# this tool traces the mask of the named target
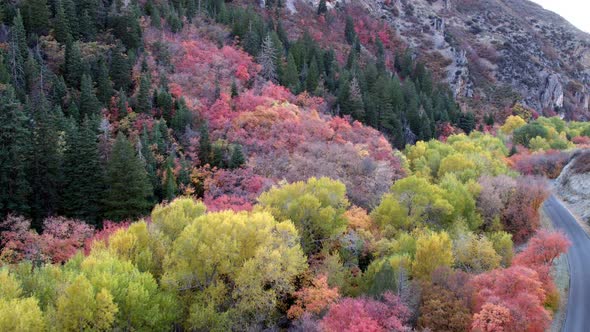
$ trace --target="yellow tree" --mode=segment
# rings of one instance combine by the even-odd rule
[[[162,280],[163,286],[176,291],[190,308],[190,317],[186,324],[189,329],[226,330],[229,323],[226,317],[232,317],[232,324],[242,324],[240,328],[260,326],[276,313],[278,298],[293,291],[294,277],[306,268],[305,258],[302,253],[296,229],[290,221],[278,222],[269,213],[263,212],[252,213],[226,211],[207,214],[196,219],[185,228],[174,242],[170,253],[165,260],[165,273]]]
[[[397,181],[391,188],[391,194],[385,195],[380,205],[373,211],[372,216],[377,224],[387,233],[394,234],[400,230],[409,230],[417,226],[425,224],[435,226],[439,226],[453,213],[453,206],[449,203],[445,197],[446,192],[436,185],[430,183],[425,179],[415,176],[411,176]]]
[[[346,228],[346,220],[343,215],[349,205],[346,195],[346,186],[340,182],[323,177],[319,179],[311,178],[306,182],[297,182],[273,188],[259,197],[260,207],[268,211],[279,221],[291,220],[297,229],[301,238],[303,250],[307,253],[314,253],[321,249],[322,243],[334,236],[339,234]]]
[[[0,298],[0,331],[28,332],[31,331],[45,331],[47,327],[43,313],[39,307],[37,298],[15,298],[8,300],[9,299]]]
[[[447,232],[442,232],[438,233],[434,232],[426,232],[419,235],[416,241],[416,252],[414,260],[412,264],[412,270],[413,276],[419,279],[428,279],[435,269],[441,266],[451,267],[454,263],[452,248],[452,242]]]
[[[519,116],[517,114],[516,116],[512,115],[506,119],[505,124],[500,127],[500,130],[505,134],[510,134],[514,132],[514,130],[515,130],[525,125],[526,125],[526,121]]]
[[[103,287],[97,294],[92,285],[85,276],[79,275],[66,287],[64,291],[57,300],[56,311],[56,317],[58,329],[62,331],[76,331],[91,330],[106,331],[111,329],[115,319],[115,314],[118,312],[117,305],[113,303],[112,295]]]

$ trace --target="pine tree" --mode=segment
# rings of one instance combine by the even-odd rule
[[[172,170],[171,166],[169,165],[166,169],[163,187],[164,191],[164,196],[163,198],[169,201],[171,201],[176,197],[177,187],[176,183],[176,179]]]
[[[93,19],[92,18],[87,10],[84,10],[82,13],[81,18],[79,22],[79,32],[82,38],[86,41],[90,41],[94,39],[96,34],[96,31]]]
[[[203,124],[200,129],[199,152],[198,156],[201,165],[204,165],[210,162],[211,150],[211,143],[209,137],[208,126],[205,124]]]
[[[13,25],[11,29],[8,60],[10,73],[12,79],[11,81],[18,97],[21,101],[25,101],[26,90],[25,61],[28,57],[28,48],[26,42],[25,32],[20,11],[17,11],[17,14],[13,21]]]
[[[518,151],[516,145],[517,144],[513,144],[509,152],[509,157],[511,157],[518,153]]]
[[[76,7],[74,0],[63,0],[63,6],[68,25],[69,31],[75,41],[79,36],[79,22],[78,15]]]
[[[229,168],[235,169],[240,167],[246,163],[246,159],[243,153],[241,145],[235,145],[232,150],[232,153],[229,164]]]
[[[457,126],[463,130],[466,134],[468,134],[475,129],[476,123],[474,114],[472,112],[468,112],[460,115],[459,120]]]
[[[353,18],[349,16],[346,17],[345,34],[345,38],[347,42],[352,46],[357,38],[357,37],[355,29],[354,24]]]
[[[232,99],[238,97],[239,95],[239,93],[237,85],[235,80],[232,81],[231,90],[231,97]]]
[[[156,104],[160,111],[162,117],[170,122],[173,111],[173,100],[172,96],[168,90],[161,87],[156,97]]]
[[[57,108],[50,110],[47,102],[42,95],[39,100],[29,102],[27,106],[34,118],[34,124],[32,136],[31,167],[29,175],[32,190],[31,201],[31,215],[33,219],[33,225],[36,229],[40,229],[42,219],[49,215],[55,214],[59,208],[59,189],[62,185],[61,170],[61,157],[59,149],[60,145],[60,131],[59,125],[63,117],[61,109]]]
[[[380,73],[384,73],[386,70],[385,57],[385,53],[383,44],[380,38],[381,37],[376,37],[377,55],[377,69]]]
[[[258,57],[258,63],[262,66],[261,75],[266,79],[276,84],[277,80],[276,62],[277,57],[275,48],[270,34],[268,34],[264,40],[261,49],[260,54]]]
[[[120,221],[129,218],[136,218],[148,212],[151,205],[148,199],[152,194],[152,189],[145,169],[140,160],[135,154],[135,152],[131,144],[123,134],[119,133],[113,146],[107,167],[106,178],[106,190],[103,202],[104,213],[105,217],[116,221]]]
[[[149,180],[153,189],[155,197],[159,200],[161,197],[162,189],[160,180],[157,173],[157,162],[154,155],[151,147],[151,143],[147,128],[145,125],[144,125],[138,148],[140,160],[142,160],[145,169]]]
[[[38,35],[43,35],[47,33],[49,26],[49,22],[50,12],[47,4],[47,0],[26,0],[23,7],[24,9],[25,20],[28,33],[34,33]]]
[[[13,25],[11,29],[11,33],[15,43],[16,43],[15,47],[20,51],[20,56],[25,60],[28,56],[27,36],[20,10],[17,10],[17,14],[13,20]]]
[[[71,35],[69,21],[68,23],[68,18],[66,15],[62,1],[58,0],[56,3],[56,16],[54,22],[54,32],[55,38],[58,42],[62,43],[66,43],[66,42]]]
[[[297,93],[297,88],[299,84],[299,78],[297,66],[294,58],[292,53],[290,51],[287,58],[286,68],[283,70],[282,85],[289,88],[292,92]]]
[[[79,47],[79,43],[73,41],[70,39],[66,42],[65,55],[65,61],[64,65],[65,77],[67,83],[71,86],[76,88],[80,87],[81,79],[83,68],[81,52]]]
[[[99,111],[99,103],[94,92],[92,84],[92,80],[89,75],[83,74],[81,81],[81,92],[80,96],[79,105],[80,119],[84,119],[86,117],[91,118],[98,115]]]
[[[108,69],[105,61],[101,58],[98,65],[99,67],[97,81],[97,97],[100,102],[105,106],[109,106],[111,98],[113,94],[113,86],[111,81],[109,77]]]
[[[9,84],[11,79],[7,63],[7,56],[2,52],[0,52],[0,84]]]
[[[150,83],[147,78],[146,74],[142,74],[141,76],[138,94],[137,95],[135,108],[136,112],[141,113],[147,113],[151,111],[152,107],[151,100]]]
[[[226,163],[225,152],[224,147],[216,142],[216,144],[213,144],[212,149],[212,156],[210,162],[211,166],[214,167],[220,168],[224,168],[226,167]]]
[[[114,88],[117,90],[123,89],[127,93],[131,85],[131,66],[127,57],[124,53],[124,49],[120,42],[113,51],[110,72],[110,76],[114,84]]]
[[[28,198],[31,192],[31,189],[27,172],[29,168],[29,162],[28,158],[30,151],[30,133],[28,125],[30,121],[22,110],[22,105],[19,104],[11,87],[9,86],[5,88],[0,88],[0,147],[0,189],[0,218],[4,218],[5,215],[10,212],[23,215],[29,215],[30,209]]]
[[[64,153],[64,185],[62,197],[62,203],[63,211],[66,216],[81,219],[91,223],[96,224],[98,220],[101,197],[104,187],[104,179],[100,162],[97,141],[97,133],[93,126],[94,122],[86,118],[79,128],[76,123],[72,121],[71,128],[66,138],[66,149]]]
[[[320,0],[320,1],[318,5],[317,14],[320,15],[321,15],[327,12],[328,8],[327,10],[326,0]]]
[[[171,126],[176,132],[181,133],[185,130],[187,126],[191,124],[192,120],[192,115],[185,102],[182,98],[177,101],[176,109],[173,117],[171,121]]]
[[[320,74],[319,76],[319,70],[316,58],[314,56],[311,61],[308,72],[306,78],[306,87],[308,92],[313,94],[317,88]]]

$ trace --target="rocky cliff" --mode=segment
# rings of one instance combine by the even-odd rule
[[[555,184],[557,191],[562,198],[569,204],[573,211],[585,221],[590,222],[590,151],[585,151],[576,153],[557,179]]]
[[[483,111],[503,109],[519,102],[547,115],[558,113],[569,118],[589,119],[590,81],[590,35],[579,30],[559,16],[528,0],[347,0],[363,6],[374,16],[384,20],[394,27],[401,38],[414,50],[416,55],[424,60],[438,76],[449,83],[460,100]],[[344,8],[347,1],[328,1],[329,6]],[[312,5],[316,5],[319,0],[308,0]]]

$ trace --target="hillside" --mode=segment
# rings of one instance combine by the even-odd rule
[[[490,82],[489,89],[506,100],[506,106],[487,106],[473,83],[473,96],[452,93],[455,86],[446,83],[446,60],[422,42],[432,35],[427,31],[411,31],[417,12],[442,5],[434,3],[422,8],[397,3],[400,28],[388,16],[376,15],[383,3],[362,1],[351,3],[256,0],[26,0],[0,2],[0,331],[296,331],[315,332],[360,331],[545,331],[560,309],[560,291],[553,282],[552,262],[568,250],[569,242],[564,234],[543,229],[538,211],[550,192],[545,178],[555,178],[568,160],[567,150],[590,146],[590,123],[543,116],[516,102],[508,88]]]
[[[442,79],[451,84],[454,94],[467,104],[484,111],[499,110],[520,102],[543,114],[550,115],[556,112],[571,118],[586,119],[588,115],[590,72],[590,35],[580,31],[559,16],[529,1],[523,0],[427,0],[405,1],[362,0],[357,2],[369,11],[373,17],[382,19],[395,30],[396,34]],[[317,5],[317,0],[310,2]]]

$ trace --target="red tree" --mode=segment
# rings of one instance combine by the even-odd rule
[[[321,325],[326,331],[335,332],[345,331],[349,332],[358,331],[405,331],[409,329],[406,322],[410,315],[410,311],[401,301],[398,297],[390,293],[383,294],[383,301],[378,301],[366,298],[346,298],[338,303],[331,306],[329,311],[321,321]]]

